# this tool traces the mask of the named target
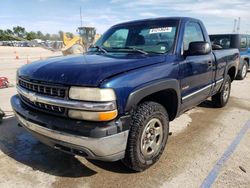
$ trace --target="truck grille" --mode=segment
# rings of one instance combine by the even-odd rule
[[[36,108],[37,109],[41,110],[45,112],[50,112],[55,113],[59,115],[64,115],[66,111],[67,110],[63,107],[62,107],[51,105],[46,104],[38,102],[33,102],[26,98],[27,97],[22,96],[22,100],[28,105]]]
[[[25,80],[19,79],[19,85],[24,88],[30,91],[32,91],[40,94],[52,96],[63,98],[65,98],[66,94],[66,88],[62,87],[53,86],[41,84],[29,82]]]
[[[53,97],[60,98],[66,98],[67,96],[67,88],[65,87],[52,86],[43,84],[30,82],[22,79],[19,79],[18,82],[20,87],[21,87],[32,92],[39,93],[39,94]],[[39,110],[47,113],[51,113],[62,116],[66,115],[67,110],[66,108],[53,105],[46,104],[38,102],[34,102],[22,95],[21,98],[24,103],[29,106],[37,110]]]

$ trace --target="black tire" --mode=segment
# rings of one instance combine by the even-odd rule
[[[229,100],[231,89],[231,79],[229,75],[227,75],[222,87],[222,90],[213,96],[212,95],[212,100],[214,104],[216,107],[221,108],[225,106],[227,104]],[[227,93],[227,97],[226,95]]]
[[[158,161],[160,157],[163,152],[168,138],[169,128],[169,121],[168,114],[164,107],[158,103],[152,102],[144,102],[138,106],[137,110],[132,114],[132,118],[130,130],[125,157],[122,161],[126,166],[135,171],[144,171]],[[152,149],[151,147],[151,152],[149,151],[150,145],[147,149],[143,148],[144,144],[149,145],[154,142],[157,143],[157,149]],[[161,136],[158,136],[155,130],[159,130],[157,126],[157,122],[161,128],[162,132]],[[145,127],[153,127],[148,123],[152,123],[156,122],[152,131],[150,128],[149,130]],[[145,156],[142,152],[149,152]],[[151,138],[152,134],[154,138]],[[142,136],[145,135],[145,137]]]
[[[244,59],[242,68],[238,73],[236,79],[241,80],[242,80],[246,77],[248,70],[248,66],[249,68],[247,61],[245,60]]]

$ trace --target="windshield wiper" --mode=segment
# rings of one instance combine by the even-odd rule
[[[100,51],[104,52],[105,54],[108,53],[107,50],[100,46],[96,45],[93,45],[89,47],[91,48],[95,48],[99,50]]]
[[[121,47],[123,48],[115,47],[111,48],[114,49],[122,49],[120,50],[125,49],[127,49],[135,51],[146,55],[149,53],[145,51],[144,50],[133,47]]]

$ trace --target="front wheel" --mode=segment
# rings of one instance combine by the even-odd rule
[[[145,102],[140,104],[135,112],[132,116],[131,126],[125,156],[123,160],[124,164],[131,169],[137,171],[142,171],[148,168],[158,161],[165,147],[167,141],[169,129],[169,121],[167,112],[163,106],[157,103],[153,102]]]
[[[221,91],[213,96],[212,95],[212,100],[215,106],[220,108],[225,106],[228,102],[230,96],[231,88],[231,79],[229,75],[227,75]]]

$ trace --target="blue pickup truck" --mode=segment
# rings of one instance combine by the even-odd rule
[[[163,18],[134,21],[119,24],[112,27],[92,46],[86,54],[65,57],[61,57],[38,61],[21,67],[17,72],[17,87],[18,95],[11,97],[11,103],[19,123],[42,142],[52,147],[74,155],[79,155],[87,158],[106,161],[113,161],[122,160],[126,166],[136,171],[143,171],[155,163],[160,157],[165,147],[169,133],[169,122],[184,112],[211,97],[215,106],[222,107],[226,105],[230,95],[231,83],[235,78],[239,62],[239,50],[235,49],[212,51],[209,37],[203,23],[196,18]]]
[[[218,34],[216,35],[210,35],[210,39],[213,47],[218,50],[223,49],[231,49],[235,48],[239,49],[241,58],[240,63],[238,68],[238,72],[236,77],[238,80],[242,80],[246,77],[248,69],[250,68],[250,35],[242,34]]]

